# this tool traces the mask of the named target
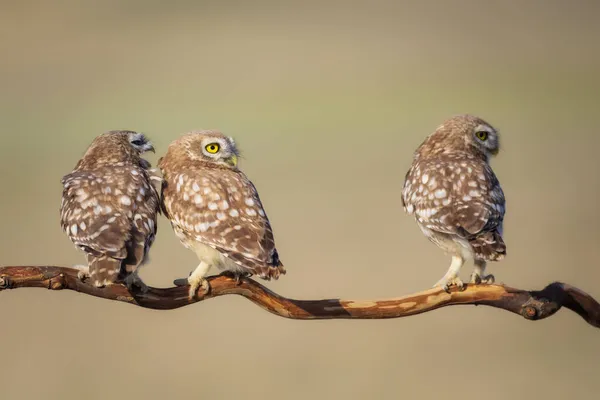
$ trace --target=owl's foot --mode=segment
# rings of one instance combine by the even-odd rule
[[[477,285],[482,284],[493,284],[495,281],[495,276],[491,274],[483,276],[475,272],[473,272],[471,276],[470,283]]]
[[[142,294],[148,293],[149,288],[143,281],[136,273],[131,273],[131,274],[127,276],[124,280],[124,282],[130,292],[137,290],[133,288],[137,288]]]
[[[73,268],[74,269],[78,270],[77,276],[80,281],[85,282],[89,277],[90,279],[90,273],[89,266],[85,265],[74,265]]]
[[[229,277],[236,280],[236,284],[239,285],[241,284],[244,278],[248,278],[252,276],[252,274],[248,272],[235,272],[227,270],[221,273],[221,275]]]
[[[445,291],[449,293],[450,291],[450,287],[455,286],[461,290],[463,289],[464,285],[461,279],[457,276],[451,277],[445,276],[437,282],[433,287],[439,287],[443,289]]]
[[[188,295],[189,300],[193,300],[197,294],[199,288],[201,287],[205,295],[210,292],[210,285],[207,279],[203,277],[194,277],[193,274],[186,280],[190,286],[189,290]]]

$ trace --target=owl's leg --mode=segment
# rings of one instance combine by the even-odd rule
[[[461,255],[453,255],[451,265],[446,273],[443,278],[438,281],[433,287],[441,287],[444,291],[449,292],[449,287],[454,285],[461,289],[464,285],[460,278],[459,279],[458,274],[465,261]]]
[[[478,259],[474,259],[474,268],[473,272],[471,276],[471,283],[476,284],[492,284],[495,282],[495,278],[493,274],[485,275],[485,271],[487,264],[486,260]]]
[[[118,280],[118,275],[120,271],[122,260],[113,258],[103,255],[99,257],[89,254],[88,257],[90,279],[93,285],[100,288],[113,284]]]
[[[177,286],[182,286],[188,283],[190,286],[188,295],[191,301],[196,295],[199,288],[202,287],[203,291],[207,294],[210,290],[210,286],[208,282],[205,277],[210,269],[210,265],[202,261],[190,275],[187,280],[183,279],[178,279],[173,282]]]

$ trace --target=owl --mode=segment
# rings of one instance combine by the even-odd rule
[[[402,193],[402,204],[407,213],[415,216],[418,225],[425,236],[453,258],[446,274],[435,285],[447,291],[452,284],[462,288],[463,284],[458,275],[461,268],[466,261],[474,260],[474,269],[470,279],[472,283],[494,283],[494,275],[485,275],[486,262],[502,260],[506,254],[506,246],[503,240],[503,220],[505,212],[505,196],[498,180],[489,164],[490,158],[499,152],[499,134],[492,126],[480,118],[468,114],[450,118],[429,135],[415,152],[412,165],[406,175]]]
[[[131,289],[134,284],[145,292],[146,287],[137,275],[138,269],[148,259],[148,253],[157,233],[157,215],[160,209],[158,190],[152,185],[149,162],[141,157],[142,153],[155,150],[149,140],[141,133],[130,131],[110,131],[95,138],[72,172],[62,178],[63,190],[61,209],[61,227],[73,243],[87,255],[87,266],[78,266],[80,279],[85,280],[89,279],[95,287],[102,287],[119,282],[124,282]]]
[[[175,281],[178,285],[190,284],[189,297],[194,298],[200,286],[206,293],[210,288],[205,277],[212,266],[238,277],[256,275],[266,280],[277,279],[286,272],[280,260],[275,246],[273,232],[255,186],[238,167],[239,152],[233,139],[217,131],[205,130],[189,132],[171,143],[166,154],[158,162],[163,175],[161,202],[163,212],[171,222],[174,232],[185,247],[195,252],[200,262],[188,278]]]

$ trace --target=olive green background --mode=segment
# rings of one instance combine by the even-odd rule
[[[541,288],[555,280],[569,282],[600,299],[600,269],[597,255],[600,235],[599,181],[600,3],[593,1],[197,1],[2,2],[0,6],[0,169],[2,173],[0,265],[71,265],[84,260],[59,228],[60,178],[71,170],[95,135],[114,128],[147,132],[159,152],[148,157],[154,165],[171,140],[190,129],[217,128],[236,138],[244,154],[240,165],[258,187],[275,231],[279,251],[289,274],[267,286],[286,296],[305,299],[329,297],[364,299],[395,297],[428,288],[442,276],[451,260],[423,237],[412,218],[403,213],[400,202],[401,184],[416,146],[446,118],[463,112],[481,116],[500,130],[503,149],[492,163],[508,198],[505,231],[508,259],[489,268],[499,281],[520,288]],[[597,398],[600,361],[600,333],[570,311],[562,311],[548,320],[532,323],[504,311],[484,307],[452,307],[405,319],[378,321],[293,321],[273,316],[241,298],[230,296],[169,312],[153,311],[73,293],[34,289],[0,292],[1,399],[231,399],[412,399]],[[195,255],[181,247],[163,216],[150,263],[140,273],[150,286],[167,286],[197,265]]]

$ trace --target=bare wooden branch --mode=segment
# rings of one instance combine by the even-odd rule
[[[298,300],[282,297],[251,279],[244,279],[238,284],[235,279],[225,275],[210,277],[211,292],[207,294],[200,292],[197,299],[188,300],[188,287],[151,288],[145,293],[136,292],[130,293],[124,285],[114,285],[103,288],[97,288],[78,280],[76,269],[51,266],[0,266],[0,290],[33,287],[45,288],[54,290],[67,289],[102,298],[121,301],[151,309],[170,310],[223,295],[241,295],[266,310],[276,315],[293,319],[380,319],[405,317],[453,305],[484,305],[507,310],[530,320],[539,320],[549,317],[563,307],[574,311],[594,327],[600,327],[600,304],[588,294],[570,285],[557,282],[550,284],[540,291],[527,291],[500,285],[468,285],[461,291],[454,289],[449,293],[439,289],[432,289],[403,297],[381,300],[363,301],[334,299],[312,300]]]

